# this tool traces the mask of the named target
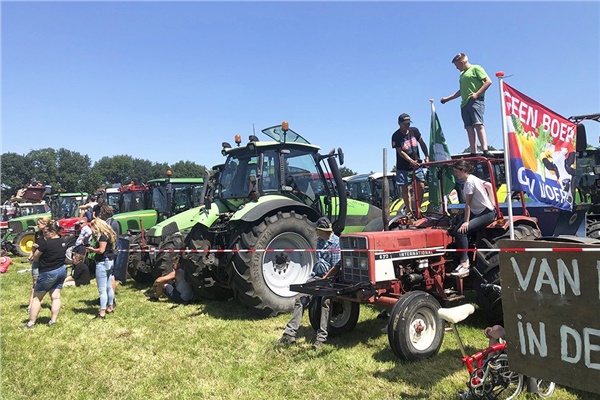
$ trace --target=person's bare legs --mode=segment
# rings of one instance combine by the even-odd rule
[[[51,297],[51,318],[50,322],[56,322],[61,306],[61,290],[59,289],[54,289],[49,292]]]
[[[413,211],[412,208],[411,198],[409,190],[409,185],[402,185],[401,188],[402,196],[404,203],[405,210],[407,214]]]
[[[29,314],[31,313],[31,309],[34,297],[34,293],[35,291],[34,289],[37,281],[37,277],[33,277],[32,279],[33,283],[31,290],[29,304],[27,309]]]
[[[476,137],[475,128],[472,126],[470,126],[465,128],[467,130],[470,149],[471,153],[476,154],[477,152]]]
[[[45,293],[39,292],[35,292],[32,302],[30,314],[30,319],[29,324],[31,325],[35,324],[37,318],[41,308],[41,302],[43,298],[45,295]]]
[[[488,149],[487,139],[486,136],[485,129],[483,124],[476,124],[474,127],[476,131],[481,147],[483,151],[487,151]]]
[[[416,205],[414,206],[417,208],[415,209],[420,211],[424,193],[424,182],[417,182],[416,189],[417,187],[417,194]]]

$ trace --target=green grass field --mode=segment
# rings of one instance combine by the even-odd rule
[[[49,299],[45,297],[37,326],[29,331],[17,328],[28,320],[26,312],[31,280],[30,272],[17,273],[30,267],[23,258],[15,258],[9,272],[0,276],[1,376],[0,399],[54,399],[188,399],[455,399],[457,390],[465,388],[468,375],[461,362],[457,342],[451,333],[447,333],[439,355],[420,362],[402,362],[397,359],[389,347],[387,335],[380,332],[387,322],[376,318],[379,310],[363,305],[357,329],[345,336],[331,339],[325,347],[315,352],[310,346],[315,336],[305,315],[297,346],[280,348],[273,344],[281,335],[289,314],[261,320],[250,314],[237,302],[204,301],[186,306],[178,306],[162,301],[158,303],[148,302],[143,293],[148,288],[131,283],[117,287],[117,308],[105,321],[92,319],[98,310],[98,295],[94,281],[87,287],[62,289],[63,303],[57,326],[46,327],[50,315]],[[477,312],[459,327],[464,342],[471,353],[487,344],[482,332],[485,324]],[[598,396],[558,387],[552,399],[594,399]],[[525,394],[519,398],[535,398]]]

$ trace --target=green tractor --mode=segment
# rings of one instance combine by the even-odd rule
[[[33,202],[15,202],[10,206],[13,217],[7,220],[7,228],[2,237],[2,248],[7,250],[19,256],[29,256],[33,242],[33,234],[37,228],[37,220],[41,217],[51,217],[50,208],[45,201]]]
[[[221,170],[213,178],[196,223],[180,248],[187,248],[181,259],[187,281],[191,283],[197,295],[207,298],[228,298],[233,296],[259,316],[271,316],[291,311],[296,293],[289,289],[290,284],[303,283],[309,278],[315,259],[316,238],[313,224],[321,215],[332,219],[335,233],[362,231],[371,220],[381,217],[381,210],[373,205],[347,198],[344,184],[336,162],[337,157],[343,165],[343,153],[340,149],[321,155],[319,147],[311,144],[284,124],[261,130],[274,141],[262,142],[253,134],[245,146],[241,146],[241,138],[236,134],[237,147],[232,147],[224,141],[222,153],[227,158]]]
[[[79,206],[83,204],[87,197],[87,193],[80,192],[76,193],[59,193],[44,197],[48,198],[48,202],[44,201],[32,205],[29,214],[13,218],[9,221],[7,231],[2,239],[2,246],[16,254],[24,257],[29,255],[34,241],[34,235],[37,230],[37,220],[42,217],[49,217],[58,223],[60,229],[59,233],[61,237],[66,237],[65,241],[69,246],[73,244],[78,233]]]
[[[122,196],[119,202],[119,209],[124,211],[106,220],[117,232],[121,239],[126,241],[129,252],[127,259],[127,271],[132,278],[138,282],[143,283],[153,282],[158,273],[155,267],[157,260],[156,253],[150,250],[157,249],[163,239],[178,232],[182,229],[190,229],[193,224],[189,222],[188,210],[196,208],[194,215],[202,202],[203,186],[204,178],[171,178],[169,170],[167,178],[150,180],[145,186],[125,186],[121,188]],[[158,270],[165,269],[164,265],[160,262],[161,266]]]
[[[591,205],[586,215],[586,236],[595,239],[600,238],[600,148],[589,146],[584,150],[579,153],[577,159],[577,171],[580,179],[576,187],[576,203],[590,203]],[[600,122],[600,114],[588,114],[590,115],[570,116],[569,120],[582,126],[584,121],[593,121]]]

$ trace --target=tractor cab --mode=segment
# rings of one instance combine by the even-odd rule
[[[59,233],[61,237],[68,235],[78,234],[80,214],[81,214],[79,207],[85,204],[89,194],[82,192],[76,193],[60,193],[50,196],[50,207],[52,219],[58,222],[60,229]]]

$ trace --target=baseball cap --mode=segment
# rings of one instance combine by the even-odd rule
[[[411,119],[409,115],[405,113],[402,113],[398,118],[398,124],[406,123],[407,122],[412,123]]]
[[[329,219],[325,217],[322,217],[317,220],[315,227],[317,229],[325,231],[332,231],[332,225]]]

